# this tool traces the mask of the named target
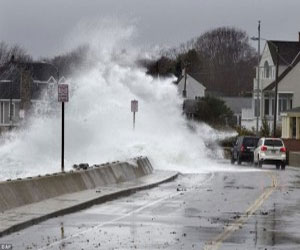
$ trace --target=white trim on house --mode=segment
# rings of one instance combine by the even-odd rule
[[[59,79],[59,83],[65,83],[66,82],[66,78],[63,76]]]
[[[43,84],[48,84],[48,82],[47,81],[33,80],[34,83]]]
[[[0,99],[0,101],[5,101],[3,102],[8,101],[12,100],[14,102],[19,102],[22,100],[18,99]]]
[[[278,91],[278,94],[293,94],[296,92],[292,91],[286,91],[280,90],[282,91]]]
[[[57,80],[52,76],[48,79],[47,83],[57,83]]]

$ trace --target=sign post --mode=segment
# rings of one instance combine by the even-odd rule
[[[136,100],[132,100],[131,103],[131,111],[133,114],[133,131],[135,128],[135,113],[138,112],[138,101]]]
[[[69,101],[69,97],[68,84],[58,84],[58,102],[61,102],[62,104],[62,126],[61,143],[61,171],[64,172],[64,102],[68,102]]]

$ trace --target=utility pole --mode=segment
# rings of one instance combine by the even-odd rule
[[[135,130],[135,116],[136,114],[134,113],[138,112],[138,101],[136,100],[132,100],[131,103],[131,111],[133,114],[133,130]]]
[[[183,98],[186,98],[187,97],[187,93],[186,89],[187,85],[186,87],[187,79],[186,66],[185,64],[184,73],[184,87],[183,91],[182,95],[183,93]]]
[[[256,90],[257,99],[256,108],[257,112],[256,117],[256,133],[257,137],[259,133],[259,117],[260,115],[262,120],[262,97],[263,93],[262,91],[262,87],[260,87],[260,27],[261,21],[258,21],[258,58],[257,75],[257,92]],[[261,97],[260,95],[261,93]]]
[[[64,101],[61,102],[62,106],[61,121],[62,121],[61,128],[62,128],[61,135],[61,172],[64,172],[64,136],[65,138],[64,131],[65,126],[64,123],[65,118],[64,109]],[[59,87],[59,70],[57,67],[57,87]]]
[[[9,110],[9,115],[10,125],[10,129],[12,129],[13,121],[12,117],[13,111],[12,97],[12,93],[13,87],[12,89],[13,80],[13,78],[10,82],[10,95]],[[11,66],[15,64],[16,66],[15,62],[14,58],[15,59],[14,55],[12,55],[9,64],[10,62],[10,66]]]
[[[277,136],[276,135],[276,130],[277,114],[277,101],[278,97],[277,99],[278,91],[278,76],[279,72],[278,74],[279,68],[279,48],[280,47],[276,46],[276,70],[275,87],[275,98],[274,103],[275,101],[274,106],[274,114],[273,131],[273,137]]]
[[[10,85],[10,95],[9,110],[9,115],[10,125],[10,129],[12,129],[13,121],[12,116],[13,112],[12,107],[13,109],[12,98],[13,98],[12,95],[12,88],[13,80],[11,80]]]

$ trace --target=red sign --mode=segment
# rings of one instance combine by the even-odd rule
[[[136,100],[132,100],[131,103],[131,112],[138,112],[138,101]]]
[[[68,102],[69,100],[68,84],[58,84],[58,101],[61,102]]]

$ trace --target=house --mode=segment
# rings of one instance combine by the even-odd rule
[[[256,123],[258,118],[258,124],[260,129],[263,119],[266,119],[270,127],[273,128],[275,108],[276,65],[277,59],[277,48],[279,52],[278,55],[279,60],[278,67],[278,77],[277,112],[277,123],[280,127],[281,121],[281,114],[288,110],[289,110],[296,106],[300,106],[300,87],[299,83],[300,75],[300,32],[298,41],[277,41],[271,40],[266,42],[260,61],[259,68],[256,68],[256,77],[253,83],[253,90],[252,107],[249,109],[242,109],[242,126],[243,126],[249,129],[256,128]],[[257,77],[258,73],[260,76],[259,87],[257,83]],[[258,105],[261,109],[257,109]]]
[[[284,141],[284,143],[288,152],[288,155],[289,165],[294,166],[300,166],[300,107],[297,107],[287,111],[281,115],[282,119],[282,137]]]
[[[187,73],[185,69],[183,69],[182,74],[178,79],[177,82],[178,93],[184,98],[183,105],[183,112],[186,116],[188,118],[193,119],[197,111],[200,98],[204,97],[205,93],[206,87],[192,76],[191,74]]]
[[[186,73],[185,69],[184,69],[181,76],[178,79],[177,83],[178,87],[178,91],[181,96],[186,99],[191,99],[193,100],[198,99],[205,96],[205,93],[206,87],[192,76],[191,74],[187,73]],[[185,90],[186,94],[184,96],[184,92]]]
[[[300,107],[297,107],[285,112],[286,113],[282,113],[281,118],[282,116],[282,138],[287,139],[300,139]]]
[[[38,62],[31,62],[19,63],[12,60],[1,67],[0,68],[0,127],[10,127],[19,125],[21,120],[31,111],[33,107],[38,107],[43,102],[42,98],[42,94],[51,90],[53,90],[57,82],[57,71],[55,67],[50,64]]]
[[[242,109],[250,109],[252,105],[252,98],[250,97],[220,97],[225,103],[227,107],[229,107],[232,111],[234,115],[235,119],[235,125],[241,126]]]

